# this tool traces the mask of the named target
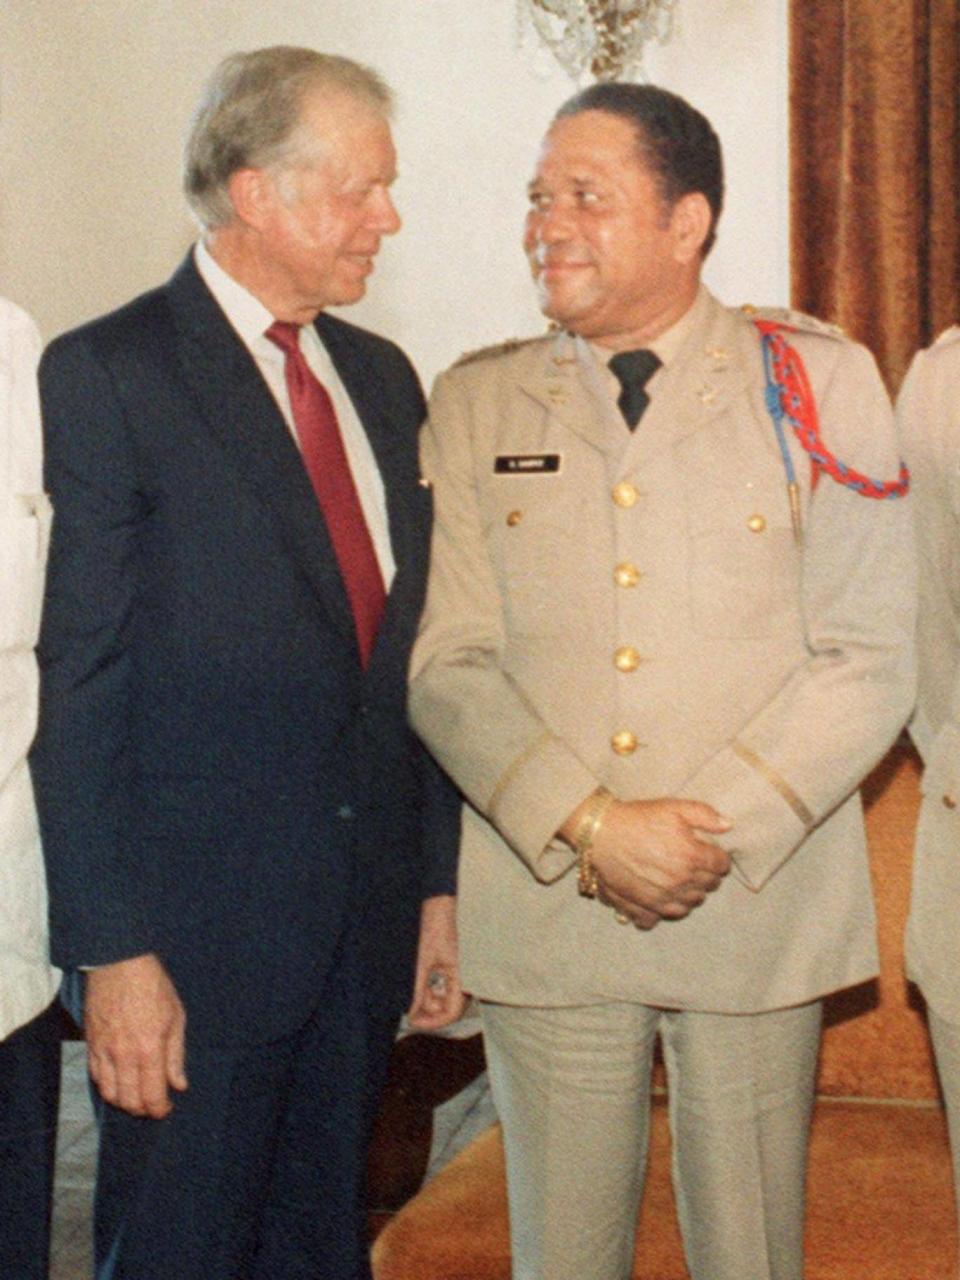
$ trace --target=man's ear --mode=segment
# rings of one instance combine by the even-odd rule
[[[702,256],[702,248],[709,234],[712,218],[712,212],[706,196],[700,192],[691,192],[682,196],[675,202],[671,214],[671,226],[674,233],[675,256],[678,262],[689,262]]]
[[[234,171],[227,182],[227,189],[237,220],[255,229],[261,229],[267,216],[275,206],[278,198],[274,179],[265,169],[245,168]]]

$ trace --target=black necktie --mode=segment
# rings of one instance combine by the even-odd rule
[[[628,427],[633,430],[650,402],[645,387],[650,378],[661,365],[661,361],[651,350],[639,349],[618,353],[609,362],[609,367],[620,383],[622,389],[617,402]]]

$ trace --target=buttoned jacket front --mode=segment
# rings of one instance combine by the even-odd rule
[[[560,1004],[622,998],[675,1008],[741,1012],[787,1007],[875,973],[874,923],[858,785],[906,719],[912,700],[913,555],[907,501],[867,499],[823,476],[813,490],[809,458],[791,434],[788,445],[801,487],[802,541],[793,531],[784,466],[766,404],[760,338],[754,323],[701,292],[682,350],[651,384],[651,404],[634,435],[623,426],[590,349],[565,333],[465,361],[437,380],[423,447],[423,472],[435,485],[436,521],[427,608],[414,655],[411,706],[416,727],[467,796],[460,876],[461,936],[465,984],[481,997],[513,1003]],[[571,853],[552,833],[599,783],[625,799],[682,796],[710,802],[735,824],[725,839],[736,866],[717,892],[682,922],[664,922],[648,933],[618,927],[611,910],[577,895]],[[887,480],[899,466],[887,397],[868,353],[831,332],[805,324],[789,336],[807,368],[828,446],[860,471]]]

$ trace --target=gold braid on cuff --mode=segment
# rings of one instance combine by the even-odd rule
[[[606,788],[599,788],[587,801],[582,816],[574,834],[573,847],[577,860],[579,893],[584,897],[595,898],[598,892],[599,880],[591,861],[590,854],[594,841],[607,812],[616,799]]]
[[[774,769],[772,765],[741,741],[737,739],[732,742],[731,749],[744,763],[755,770],[772,786],[791,809],[800,822],[808,829],[813,828],[815,817],[782,775]]]

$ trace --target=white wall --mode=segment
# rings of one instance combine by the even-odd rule
[[[380,68],[399,94],[397,133],[401,169],[396,195],[406,226],[385,248],[367,297],[351,316],[401,340],[428,379],[466,348],[542,329],[518,246],[526,186],[541,133],[555,108],[575,88],[558,66],[545,74],[531,47],[520,48],[514,0],[0,0],[0,289],[31,309],[48,337],[167,278],[194,234],[179,193],[179,142],[201,82],[223,53],[270,43],[300,43],[357,57]],[[788,294],[786,0],[677,0],[674,38],[647,55],[649,77],[689,97],[711,117],[725,145],[730,192],[718,244],[708,265],[708,281],[726,301],[785,302]]]

